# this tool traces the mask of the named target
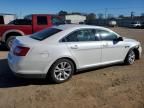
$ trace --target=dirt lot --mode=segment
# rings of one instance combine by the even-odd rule
[[[121,65],[117,65],[100,68],[90,71],[86,71],[79,74],[73,76],[71,80],[65,83],[57,85],[48,83],[44,80],[21,79],[14,77],[7,65],[6,55],[7,51],[1,47],[0,48],[0,55],[0,108],[144,108],[144,52],[141,60],[136,61],[134,65],[129,66]],[[111,28],[115,31],[124,36],[130,37],[139,40],[142,44],[144,50],[144,30],[139,29]]]

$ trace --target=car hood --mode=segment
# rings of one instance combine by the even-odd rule
[[[139,42],[137,40],[125,37],[123,38],[125,42]]]

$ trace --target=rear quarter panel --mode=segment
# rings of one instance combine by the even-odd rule
[[[55,44],[53,44],[43,43],[38,45],[34,47],[33,48],[31,52],[30,52],[27,59],[31,58],[29,59],[31,59],[31,63],[35,63],[35,68],[40,67],[37,69],[40,69],[43,73],[47,73],[53,63],[57,60],[61,58],[66,57],[72,59],[76,64],[77,66],[77,63],[73,57],[72,58],[71,54],[67,48],[68,47],[64,44],[59,43]]]

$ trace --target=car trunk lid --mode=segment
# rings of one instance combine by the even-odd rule
[[[32,48],[40,41],[36,40],[35,40],[31,38],[28,36],[24,36],[20,37],[16,37],[16,38],[13,42],[13,44],[10,50],[10,53],[12,53],[19,56],[19,54],[23,56],[24,54],[25,56],[27,52],[31,50],[32,50]]]

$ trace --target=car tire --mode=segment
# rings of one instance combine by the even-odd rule
[[[136,56],[134,51],[132,50],[131,49],[128,53],[124,62],[126,63],[124,64],[131,65],[134,63],[135,59]]]
[[[7,38],[6,42],[6,46],[9,50],[11,47],[13,42],[16,37],[17,36],[11,36]]]
[[[75,69],[74,70],[74,66],[73,62],[67,59],[60,59],[56,61],[51,67],[49,73],[48,71],[48,76],[47,76],[49,80],[53,83],[58,83],[56,84],[62,83],[68,80],[72,77],[73,74]]]

